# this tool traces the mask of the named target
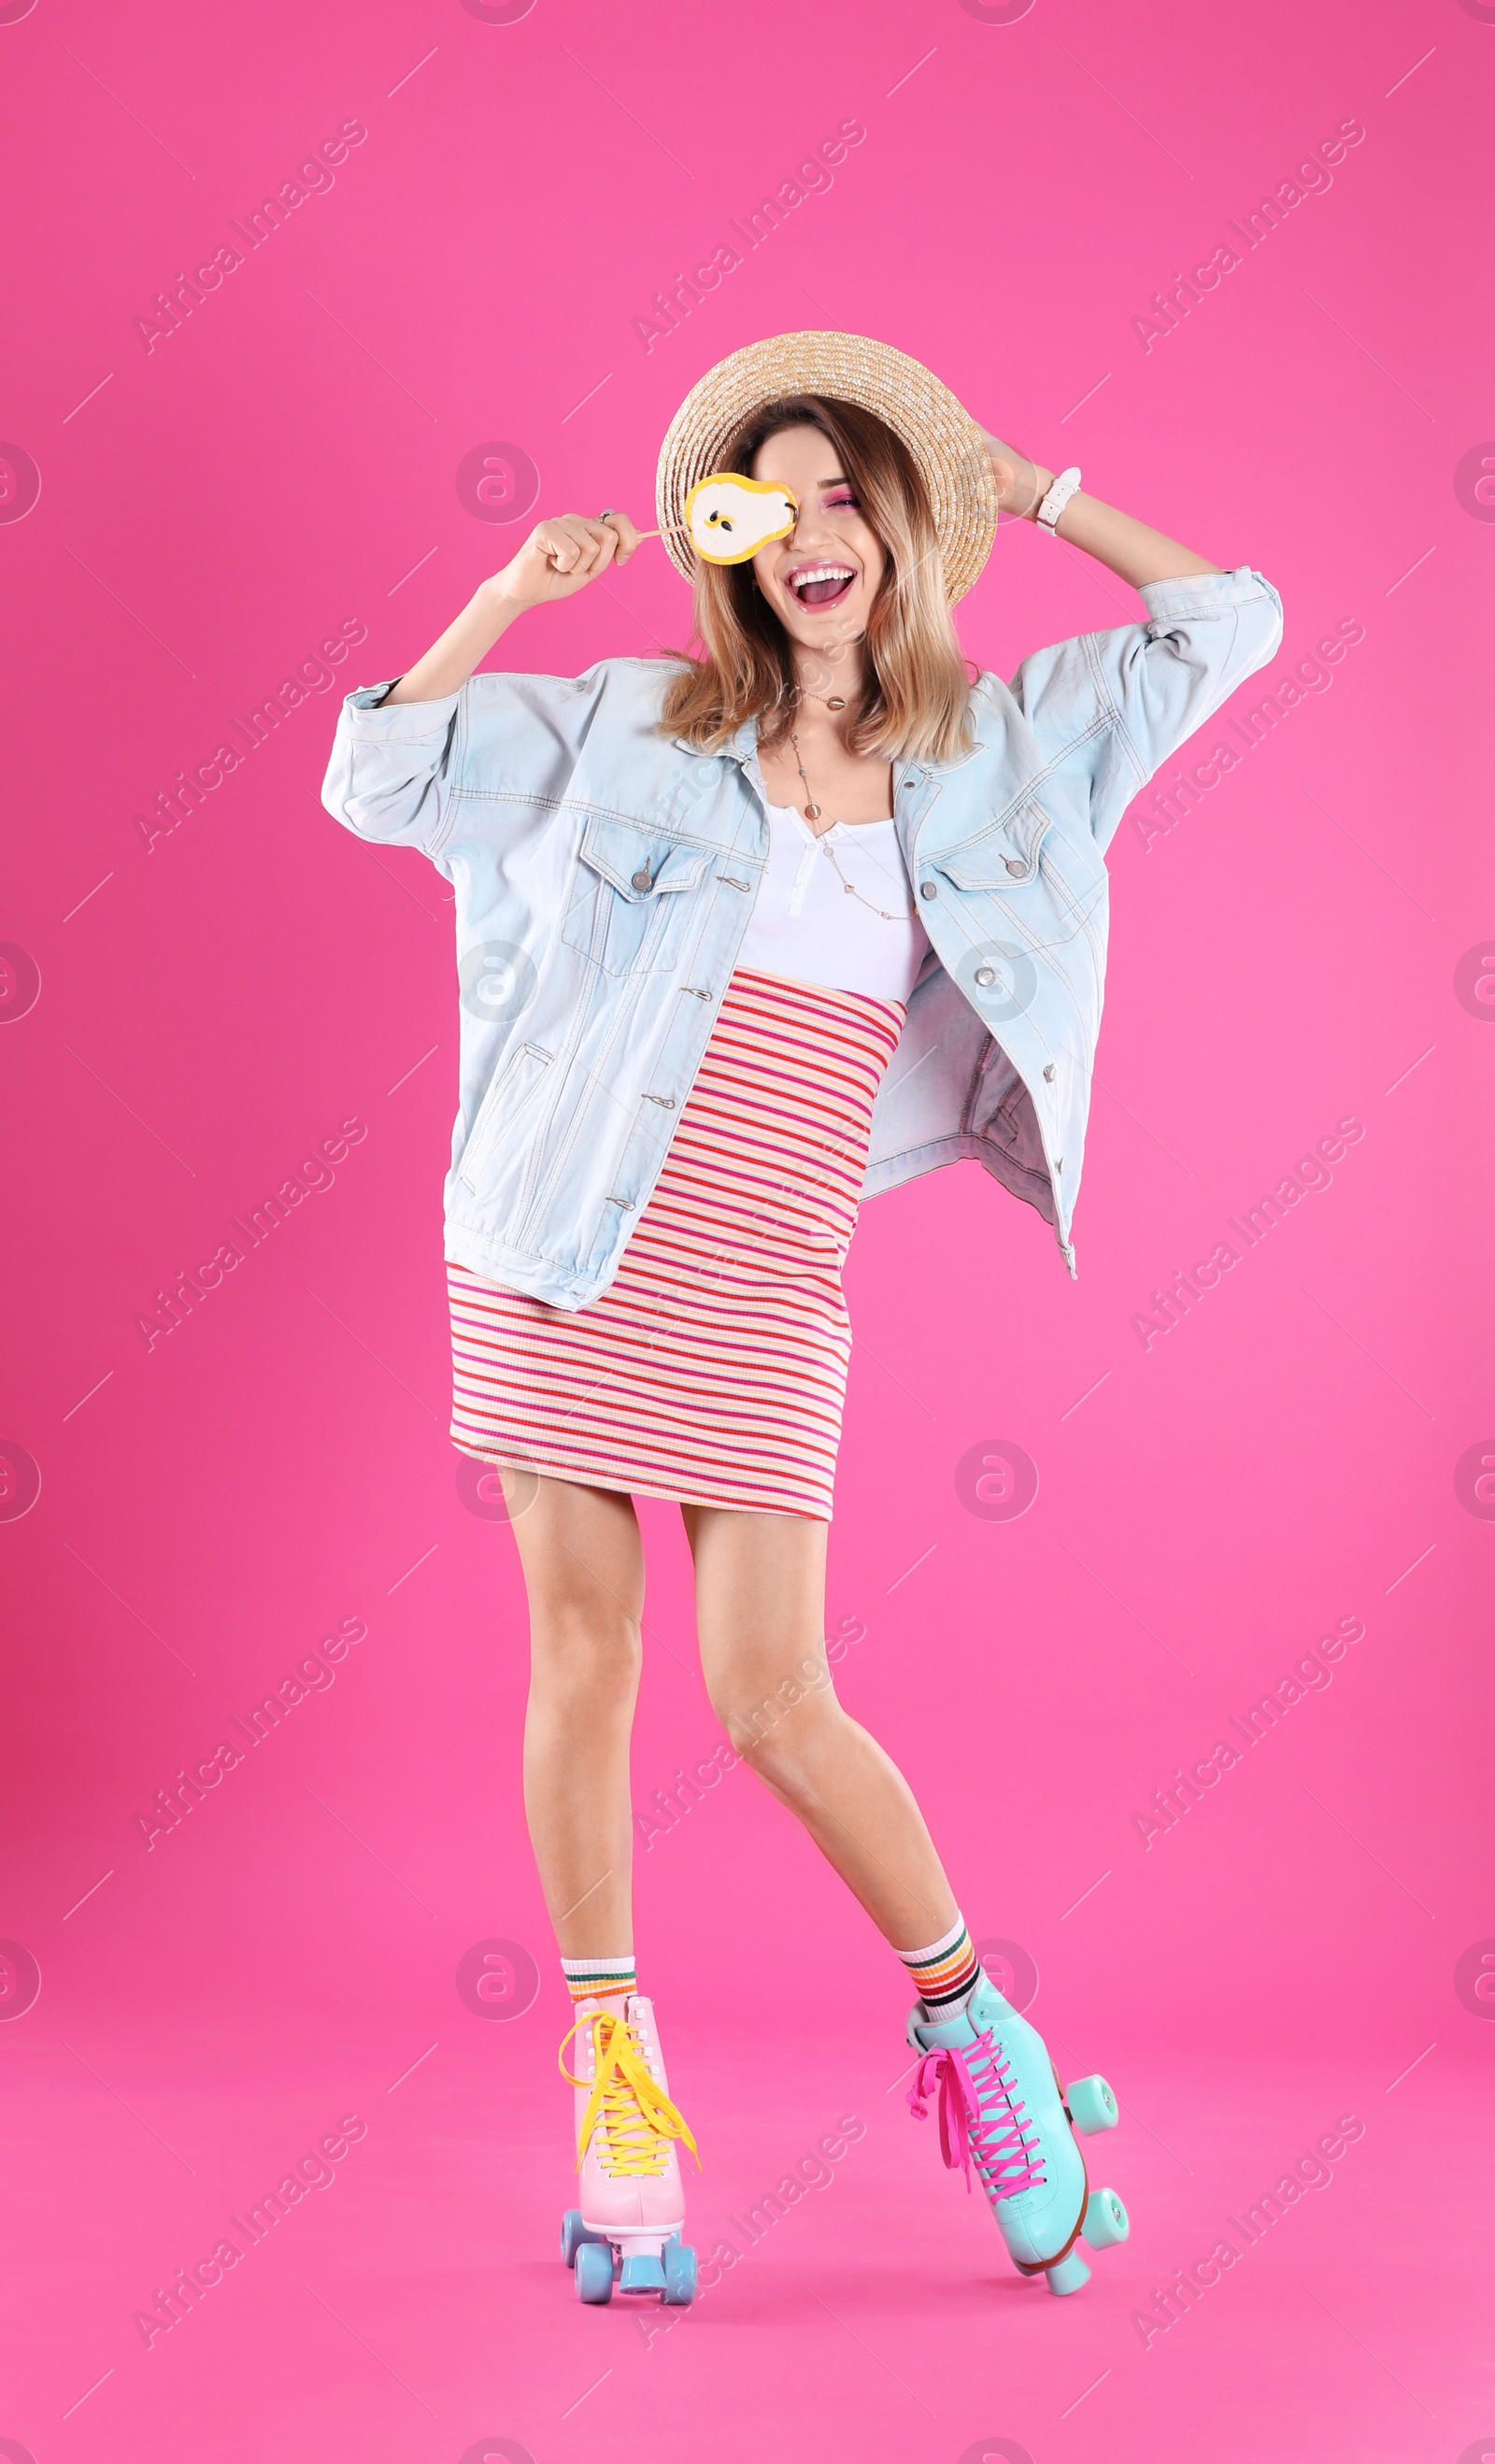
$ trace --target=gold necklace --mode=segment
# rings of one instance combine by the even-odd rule
[[[857,898],[884,920],[906,923],[912,920],[916,911],[894,913],[883,910],[868,898],[846,878],[826,833],[817,833],[818,841],[836,870],[846,892]],[[815,799],[803,761],[796,728],[791,724],[788,735],[796,752],[799,772],[806,792],[805,819],[815,821],[823,818],[822,808]]]

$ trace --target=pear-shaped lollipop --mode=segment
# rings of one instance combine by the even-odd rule
[[[708,562],[730,564],[746,561],[762,546],[786,536],[794,529],[798,513],[797,501],[791,490],[725,473],[708,476],[692,489],[685,502],[686,525],[696,552]]]
[[[725,565],[746,561],[762,546],[791,534],[798,517],[798,502],[792,491],[733,473],[713,473],[698,482],[686,496],[686,523],[670,528],[678,535],[688,535],[697,554],[706,561]],[[643,538],[662,536],[658,530],[639,535]]]

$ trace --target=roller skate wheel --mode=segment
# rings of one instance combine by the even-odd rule
[[[613,2271],[611,2247],[605,2241],[587,2240],[577,2248],[574,2268],[576,2287],[579,2298],[583,2303],[602,2304],[610,2301],[613,2292]]]
[[[1097,2074],[1071,2082],[1065,2100],[1074,2126],[1087,2134],[1092,2134],[1117,2126],[1119,2119],[1116,2098],[1108,2082]]]
[[[587,2243],[605,2243],[605,2236],[586,2228],[581,2211],[573,2210],[565,2212],[562,2220],[561,2239],[561,2255],[565,2265],[573,2266],[579,2248]]]
[[[663,2300],[673,2307],[687,2305],[693,2301],[697,2287],[697,2262],[694,2248],[682,2243],[676,2235],[667,2244],[663,2255],[665,2285]]]
[[[1093,2249],[1103,2249],[1124,2242],[1130,2235],[1130,2220],[1125,2207],[1115,2192],[1107,2187],[1090,2191],[1082,2231],[1083,2236]]]
[[[666,2288],[666,2276],[661,2256],[651,2254],[627,2255],[623,2257],[618,2285],[619,2292],[625,2294],[654,2293],[663,2294]]]
[[[1084,2260],[1072,2249],[1064,2258],[1045,2271],[1048,2289],[1053,2295],[1064,2296],[1078,2292],[1089,2279],[1090,2270]]]

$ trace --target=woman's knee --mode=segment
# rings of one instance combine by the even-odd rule
[[[737,1680],[719,1681],[713,1688],[713,1704],[734,1751],[780,1793],[792,1795],[803,1785],[805,1767],[831,1723],[843,1716],[830,1685],[829,1673],[823,1658],[808,1655],[774,1685],[760,1689]]]
[[[642,1668],[641,1625],[620,1610],[600,1611],[595,1600],[550,1602],[531,1620],[532,1695],[597,1716],[611,1711],[631,1715]]]

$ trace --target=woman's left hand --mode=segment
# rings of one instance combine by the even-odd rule
[[[1053,480],[1054,473],[983,429],[980,433],[997,488],[1000,511],[1014,517],[1032,518]]]

